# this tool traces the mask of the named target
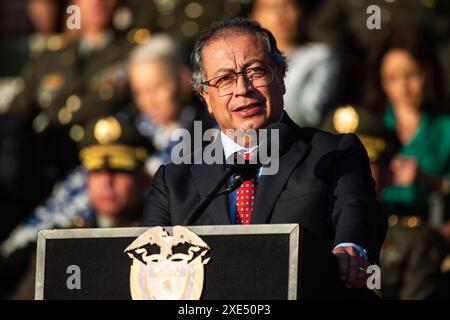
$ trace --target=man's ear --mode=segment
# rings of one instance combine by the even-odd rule
[[[208,109],[208,111],[211,115],[213,113],[212,110],[212,108],[210,106],[210,98],[208,94],[208,93],[203,90],[197,90],[198,94],[199,94],[203,101],[206,105]]]

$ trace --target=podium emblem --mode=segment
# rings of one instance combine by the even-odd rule
[[[133,300],[199,300],[203,291],[204,277],[204,267],[211,259],[205,257],[210,250],[209,246],[198,236],[187,228],[180,226],[173,226],[171,236],[163,227],[153,227],[146,231],[130,244],[124,251],[132,260],[130,271],[130,292]]]

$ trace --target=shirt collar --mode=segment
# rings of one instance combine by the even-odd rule
[[[221,136],[221,140],[224,152],[225,158],[226,159],[227,159],[233,154],[240,151],[244,150],[244,152],[247,152],[246,148],[242,146],[235,142],[223,132],[222,131],[220,132]]]
[[[103,49],[113,41],[114,35],[112,31],[106,31],[103,36],[101,40],[97,43],[93,44],[88,44],[84,38],[80,38],[79,45],[79,51],[81,55],[88,55],[94,51],[102,50]]]

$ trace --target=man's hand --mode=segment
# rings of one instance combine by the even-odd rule
[[[366,281],[368,277],[366,272],[369,265],[368,261],[352,246],[343,246],[341,247],[336,247],[332,252],[337,258],[339,273],[340,278],[348,288],[361,288],[366,286]]]

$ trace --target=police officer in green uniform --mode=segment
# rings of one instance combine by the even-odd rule
[[[153,150],[147,139],[140,135],[132,120],[124,113],[119,113],[90,121],[86,127],[86,134],[80,145],[80,158],[82,167],[86,172],[86,189],[89,201],[90,212],[76,215],[64,228],[101,228],[124,227],[136,227],[140,225],[142,209],[145,195],[151,183],[151,178],[145,170],[145,161]],[[11,297],[15,299],[34,299],[35,263],[35,256],[32,255],[28,269],[18,283]],[[8,260],[0,260],[0,270],[7,270]]]
[[[103,117],[90,123],[87,128],[86,136],[81,145],[80,158],[82,166],[87,173],[87,190],[90,202],[96,218],[91,222],[91,226],[104,227],[136,226],[140,224],[144,196],[150,185],[151,179],[144,166],[145,162],[153,150],[151,143],[139,133],[134,123],[125,113],[120,113],[114,116]],[[79,220],[76,226],[82,226]]]
[[[43,52],[59,50],[62,46],[66,38],[61,34],[64,25],[63,20],[65,13],[65,1],[59,0],[26,0],[26,12],[33,28],[33,32],[24,36],[7,36],[0,39],[0,113],[5,112],[15,95],[23,89],[24,85],[20,73],[28,60],[38,58]]]
[[[24,72],[25,86],[21,94],[13,101],[9,111],[10,114],[25,114],[34,116],[33,125],[36,132],[42,132],[50,125],[56,124],[68,127],[71,136],[76,142],[82,139],[81,129],[75,125],[81,125],[93,117],[112,112],[116,108],[125,105],[129,98],[125,60],[130,46],[129,41],[111,28],[112,18],[118,1],[112,0],[95,3],[99,1],[78,0],[73,2],[79,6],[81,15],[80,35],[78,40],[61,47],[60,49],[47,53],[31,63]]]
[[[386,210],[388,215],[389,228],[381,252],[380,264],[381,268],[381,294],[384,299],[432,299],[445,298],[446,293],[443,284],[443,275],[441,271],[441,265],[445,255],[442,240],[437,233],[429,227],[422,217],[414,215],[404,215],[400,216]],[[322,125],[323,129],[335,133],[355,133],[360,139],[366,148],[371,164],[372,174],[376,182],[376,187],[379,198],[385,188],[391,184],[390,161],[400,148],[400,143],[396,140],[395,135],[383,126],[381,117],[371,113],[365,109],[348,105],[339,107],[327,116]]]
[[[99,1],[83,0],[76,0],[72,2],[80,8],[80,26],[78,40],[71,42],[59,42],[57,50],[46,52],[26,66],[23,72],[24,85],[22,91],[12,102],[6,115],[0,116],[0,123],[2,127],[1,138],[9,141],[13,139],[14,148],[2,151],[2,165],[0,175],[6,176],[0,184],[0,190],[17,190],[5,200],[18,204],[27,204],[20,212],[28,212],[44,198],[50,191],[55,181],[78,163],[78,151],[75,143],[83,139],[86,122],[95,117],[121,110],[130,103],[131,96],[129,91],[126,64],[127,53],[133,44],[112,27],[113,16],[118,4],[116,0]]]
[[[27,36],[13,37],[7,35],[0,40],[0,148],[0,212],[5,212],[0,227],[0,240],[5,238],[14,226],[21,220],[23,216],[42,195],[39,191],[46,188],[34,190],[30,181],[39,180],[34,173],[38,171],[29,165],[35,158],[32,150],[36,145],[30,137],[34,132],[25,120],[2,116],[8,109],[15,96],[25,88],[25,83],[21,71],[28,60],[38,59],[44,52],[60,50],[65,44],[66,38],[61,33],[63,26],[63,17],[65,13],[64,1],[54,0],[26,0],[27,15],[33,27],[33,33]]]

